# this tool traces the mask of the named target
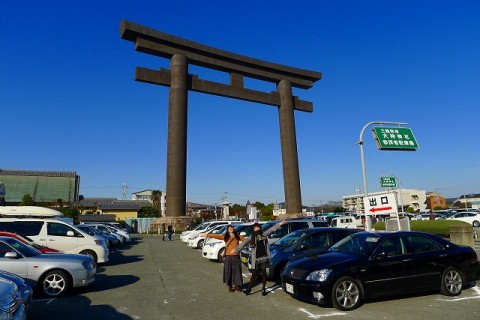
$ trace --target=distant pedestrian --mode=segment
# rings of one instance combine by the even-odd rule
[[[166,233],[166,227],[165,223],[162,223],[161,227],[162,239],[164,241],[165,241]]]
[[[173,224],[169,224],[167,228],[168,236],[168,240],[171,241],[172,239],[172,235],[174,231],[174,229],[172,225]]]
[[[214,238],[223,240],[225,242],[224,261],[223,278],[223,282],[227,284],[228,290],[230,293],[235,291],[241,292],[243,284],[242,269],[242,265],[239,254],[235,249],[241,241],[245,240],[245,238],[239,235],[235,230],[234,225],[228,225],[225,235],[207,234],[206,237]]]
[[[247,295],[251,294],[251,290],[255,283],[259,270],[262,275],[262,296],[266,296],[266,277],[267,279],[266,269],[271,259],[268,241],[268,235],[279,229],[287,222],[284,220],[263,232],[260,224],[256,223],[252,226],[252,235],[240,244],[235,250],[235,252],[240,252],[244,246],[248,244],[252,248],[251,255],[251,266],[253,270],[252,275],[245,293]]]

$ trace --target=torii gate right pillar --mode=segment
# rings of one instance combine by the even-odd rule
[[[286,208],[286,213],[302,213],[302,208],[301,193],[300,184],[299,171],[295,124],[292,87],[291,82],[287,80],[281,80],[277,86],[277,91],[280,96],[279,119],[283,167],[284,185]]]

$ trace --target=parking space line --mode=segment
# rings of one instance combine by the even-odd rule
[[[319,319],[324,317],[341,316],[345,315],[348,313],[342,312],[332,312],[324,314],[316,314],[318,315],[313,314],[302,308],[297,309],[307,314],[309,318],[314,319]]]
[[[51,298],[49,299],[34,299],[33,298],[32,303],[35,302],[46,302],[46,304],[49,304],[54,301],[58,299],[56,298]]]

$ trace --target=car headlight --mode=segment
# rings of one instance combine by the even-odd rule
[[[0,301],[0,310],[9,313],[13,313],[22,303],[22,301],[16,285],[15,284],[15,289],[13,293],[11,294],[9,298],[2,301]]]
[[[200,235],[196,235],[191,237],[190,236],[189,240],[194,240],[198,238],[199,236]]]
[[[314,281],[318,281],[320,282],[325,281],[331,272],[333,270],[329,269],[324,269],[320,270],[317,270],[310,273],[306,278],[306,280]]]
[[[95,240],[95,243],[100,246],[106,246],[106,242],[103,240]]]

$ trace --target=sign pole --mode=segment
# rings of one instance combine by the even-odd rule
[[[360,147],[361,161],[363,178],[364,190],[364,198],[368,197],[368,190],[366,173],[365,164],[363,144],[364,144],[363,137],[364,131],[371,125],[376,124],[380,124],[380,125],[384,124],[407,125],[408,123],[395,122],[383,121],[373,121],[368,123],[361,129],[359,140],[357,143]],[[366,222],[366,231],[371,231],[371,213],[368,213],[364,211]],[[365,205],[364,203],[364,207],[365,209]]]

